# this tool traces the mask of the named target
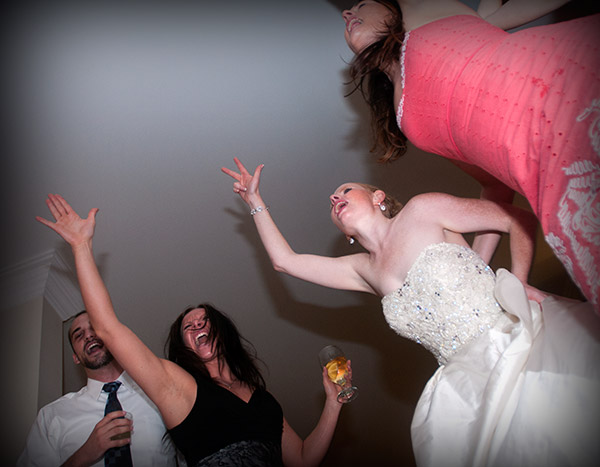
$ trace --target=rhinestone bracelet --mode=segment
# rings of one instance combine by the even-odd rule
[[[257,206],[257,207],[253,209],[250,211],[250,215],[254,216],[256,214],[263,211],[267,211],[269,210],[269,206],[265,207],[261,206]]]

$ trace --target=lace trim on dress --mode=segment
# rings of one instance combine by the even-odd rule
[[[264,441],[253,441],[242,441],[234,443],[203,459],[198,462],[195,467],[283,467],[281,445],[277,443]]]
[[[401,49],[400,59],[401,73],[402,96],[398,105],[396,117],[397,119],[397,125],[402,132],[402,126],[401,124],[403,112],[403,107],[405,95],[405,56],[407,44],[410,35],[410,31],[406,31]]]

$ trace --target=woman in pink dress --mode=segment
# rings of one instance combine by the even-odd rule
[[[351,76],[371,107],[376,141],[384,150],[383,160],[394,160],[405,152],[407,139],[421,149],[450,159],[482,183],[482,198],[505,201],[512,198],[513,190],[525,196],[539,220],[548,243],[585,296],[599,309],[600,295],[600,14],[555,24],[529,28],[512,33],[502,30],[518,26],[546,13],[567,2],[563,0],[536,2],[511,0],[499,8],[496,1],[482,1],[478,13],[457,0],[401,0],[397,2],[366,0],[343,12],[346,40],[356,55],[351,66]],[[495,241],[490,239],[487,248],[495,248]]]

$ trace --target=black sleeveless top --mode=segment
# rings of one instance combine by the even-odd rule
[[[194,406],[184,421],[169,431],[173,442],[185,457],[188,466],[209,465],[200,463],[201,460],[231,445],[241,442],[257,442],[269,447],[270,457],[247,465],[278,465],[282,465],[281,456],[281,441],[283,426],[283,413],[281,407],[274,397],[266,390],[256,389],[247,403],[228,390],[201,377],[196,377],[197,387],[197,396]],[[278,457],[274,462],[272,456]]]

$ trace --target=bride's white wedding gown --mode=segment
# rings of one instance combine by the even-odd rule
[[[428,246],[413,264],[402,287],[382,299],[384,315],[390,326],[399,334],[420,343],[435,355],[441,365],[427,384],[416,407],[411,430],[414,455],[419,466],[579,466],[596,465],[600,457],[600,319],[589,304],[548,298],[540,304],[528,301],[521,282],[506,270],[500,269],[497,275],[470,249],[454,244],[442,243]]]

